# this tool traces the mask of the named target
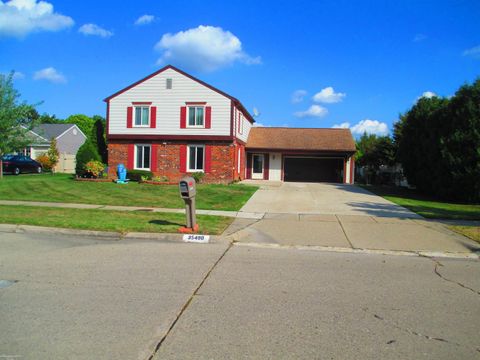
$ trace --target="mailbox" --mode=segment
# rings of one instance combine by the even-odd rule
[[[198,229],[198,226],[196,224],[196,213],[195,204],[196,188],[196,184],[194,178],[186,176],[181,179],[179,183],[179,189],[181,198],[184,200],[186,208],[186,227],[192,230]]]
[[[194,178],[190,177],[184,177],[179,181],[179,186],[180,194],[183,199],[190,199],[196,196],[196,186]]]

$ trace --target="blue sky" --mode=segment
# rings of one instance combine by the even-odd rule
[[[349,126],[355,134],[366,131],[381,134],[390,131],[399,114],[409,109],[420,95],[452,96],[459,86],[480,76],[480,1],[249,1],[68,1],[2,0],[0,4],[0,72],[18,71],[14,84],[28,103],[44,102],[37,110],[63,118],[76,113],[105,115],[105,97],[170,63],[240,99],[249,111],[258,110],[257,122],[266,126],[314,127]]]

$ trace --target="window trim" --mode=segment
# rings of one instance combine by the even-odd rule
[[[205,172],[205,164],[206,156],[205,152],[207,147],[203,144],[190,144],[188,145],[187,146],[187,165],[186,163],[187,172]],[[203,148],[203,160],[202,164],[203,168],[201,169],[192,169],[190,166],[190,149],[194,147],[197,148]],[[195,164],[197,161],[197,150],[195,153]]]
[[[242,112],[239,111],[238,114],[238,134],[243,135],[243,121]]]
[[[146,144],[140,143],[142,144],[134,144],[134,169],[137,170],[151,170],[152,162],[152,144]],[[148,168],[141,168],[137,166],[137,155],[138,147],[140,146],[144,147],[148,146],[149,148],[150,156],[149,161],[150,163]],[[144,162],[144,157],[142,153],[142,162]]]
[[[132,127],[145,128],[149,128],[151,125],[151,103],[133,103],[133,111]],[[148,124],[144,125],[141,124],[139,125],[136,124],[136,109],[139,108],[147,108],[148,110]],[[142,121],[142,116],[144,115],[141,115],[140,124]],[[141,114],[143,114],[143,111],[141,111]]]
[[[188,104],[187,102],[186,122],[186,127],[189,128],[205,128],[206,118],[206,105],[202,103],[192,104]],[[202,108],[203,110],[203,124],[201,125],[190,125],[189,123],[190,115],[190,111],[191,107],[195,109],[195,115],[196,117],[196,108]],[[195,117],[195,122],[196,122],[196,118]]]

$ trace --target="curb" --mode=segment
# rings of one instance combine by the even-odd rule
[[[285,245],[270,243],[255,243],[234,241],[234,246],[239,246],[272,249],[290,249],[316,251],[343,253],[368,254],[402,256],[413,256],[417,257],[440,258],[466,259],[479,260],[480,258],[479,254],[473,253],[455,253],[432,251],[410,251],[392,250],[348,248],[321,246],[289,245]]]
[[[124,233],[103,231],[73,229],[65,228],[49,227],[15,224],[0,224],[0,233],[21,233],[49,234],[90,237],[105,240],[117,241],[126,240],[150,240],[168,242],[178,242],[185,243],[183,240],[183,234],[161,233],[135,232]],[[210,243],[216,243],[220,242],[220,236],[210,236],[211,240]]]

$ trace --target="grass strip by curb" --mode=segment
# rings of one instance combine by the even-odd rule
[[[0,206],[0,223],[29,225],[103,231],[113,231],[122,233],[131,232],[177,233],[178,228],[185,225],[185,215],[181,214],[137,211],[112,211],[92,209],[80,209],[22,206]],[[233,218],[205,215],[198,215],[197,220],[202,234],[220,235],[233,220]]]

